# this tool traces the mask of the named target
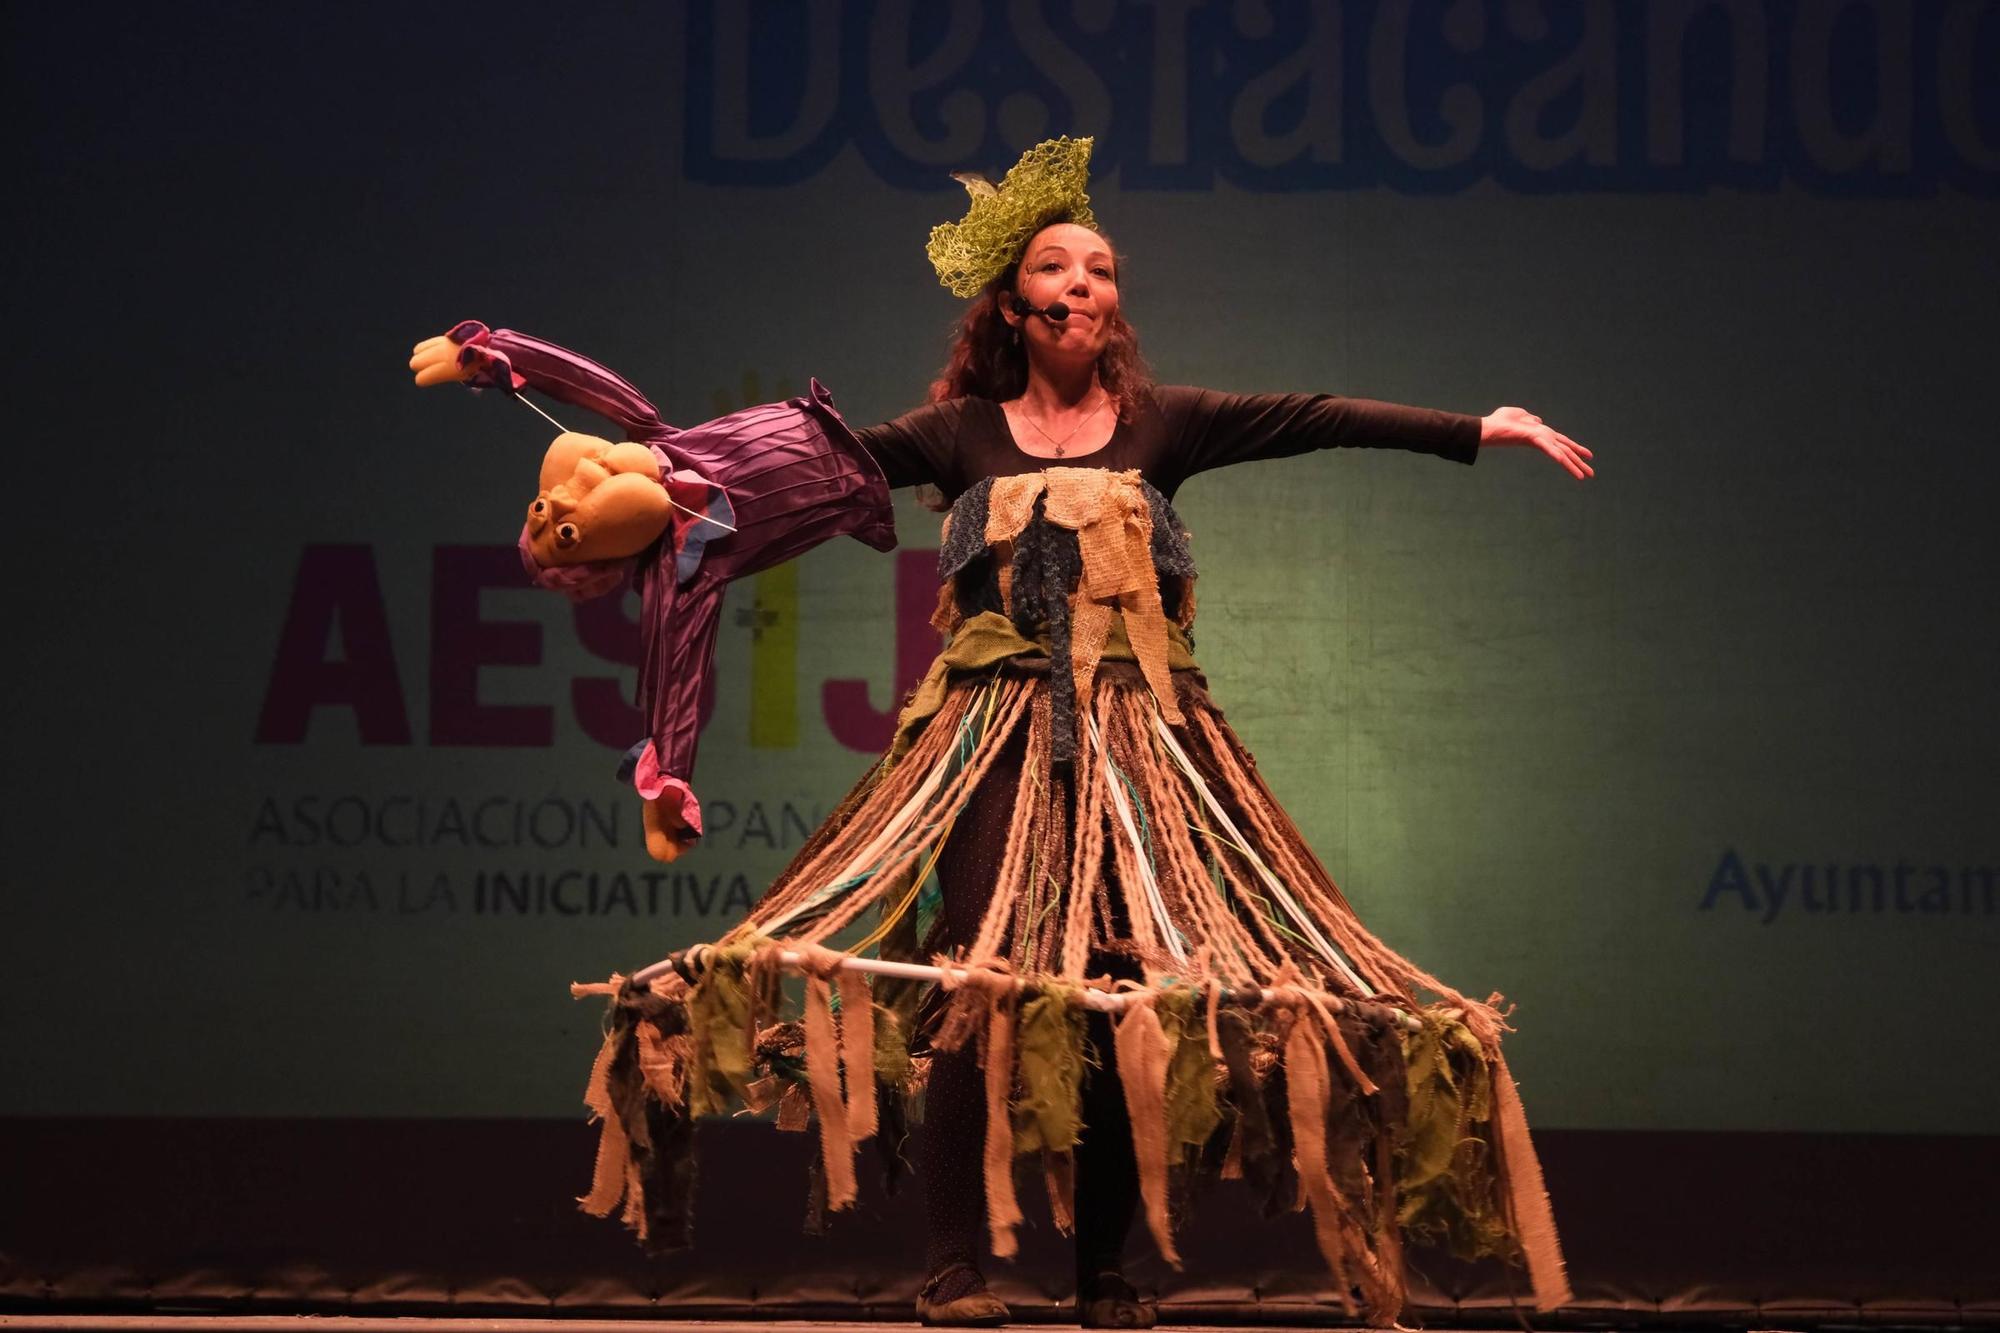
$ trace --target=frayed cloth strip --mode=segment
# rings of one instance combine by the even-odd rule
[[[1495,1127],[1500,1170],[1505,1182],[1509,1218],[1528,1270],[1536,1308],[1542,1312],[1556,1309],[1573,1301],[1550,1201],[1514,1080],[1503,1056],[1495,1054],[1493,1076]]]
[[[1010,1104],[1015,1062],[1013,1052],[1015,1004],[1011,995],[993,996],[983,1041],[982,1059],[986,1102],[986,1119],[983,1168],[991,1245],[994,1255],[1009,1259],[1017,1252],[1015,1229],[1023,1220],[1016,1196],[1013,1171],[1014,1135],[1010,1119]]]
[[[658,1253],[689,1245],[695,1174],[693,1123],[679,1089],[691,1048],[685,1031],[686,1011],[680,994],[663,994],[614,976],[608,984],[572,987],[574,994],[609,994],[610,1000],[606,1037],[594,1065],[584,1100],[601,1129],[591,1188],[578,1202],[584,1212],[607,1217],[615,1210],[647,1250]],[[681,993],[677,982],[663,989]]]
[[[1168,1194],[1168,1154],[1166,1104],[1169,1053],[1167,1040],[1153,1004],[1137,1004],[1117,1022],[1114,1031],[1116,1058],[1127,1109],[1146,1220],[1163,1259],[1178,1270],[1182,1263],[1173,1241]]]
[[[1057,1231],[1065,1237],[1073,1236],[1075,1231],[1074,1207],[1075,1165],[1073,1152],[1053,1153],[1044,1151],[1041,1156],[1045,1186],[1053,1223]]]
[[[840,1211],[854,1204],[857,1186],[847,1109],[843,1099],[836,1029],[830,1006],[830,988],[820,975],[808,973],[804,1014],[806,1066],[809,1089],[818,1116],[828,1211]]]
[[[1311,1018],[1303,1015],[1293,1024],[1285,1045],[1286,1087],[1297,1169],[1303,1199],[1311,1208],[1316,1241],[1334,1276],[1346,1313],[1357,1314],[1349,1289],[1360,1292],[1372,1327],[1393,1327],[1400,1312],[1405,1281],[1395,1266],[1401,1263],[1400,1246],[1379,1254],[1372,1245],[1375,1238],[1365,1220],[1363,1199],[1343,1193],[1335,1177],[1334,1143],[1329,1139],[1329,1114],[1338,1096],[1366,1095],[1336,1088],[1323,1044]],[[1340,1040],[1329,1029],[1329,1041]]]
[[[879,1127],[879,1110],[876,1093],[876,1043],[873,1000],[864,974],[842,969],[835,980],[841,1002],[840,1029],[847,1110],[847,1128],[851,1140],[857,1144],[873,1137]]]

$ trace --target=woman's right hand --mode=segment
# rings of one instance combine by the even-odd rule
[[[472,378],[479,366],[469,358],[461,359],[462,344],[453,341],[449,335],[440,335],[423,340],[414,346],[408,365],[415,374],[415,384],[421,388],[447,383],[461,383]]]

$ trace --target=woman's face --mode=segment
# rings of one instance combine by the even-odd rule
[[[1081,360],[1095,362],[1108,345],[1117,322],[1119,303],[1115,257],[1105,239],[1090,229],[1071,223],[1056,223],[1042,229],[1030,241],[1016,274],[1017,292],[1038,309],[1059,301],[1068,307],[1069,317],[1058,324],[1039,315],[1016,316],[1003,298],[1002,316],[1021,330],[1032,359]]]

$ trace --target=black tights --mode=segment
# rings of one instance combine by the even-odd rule
[[[927,1223],[927,1266],[933,1274],[956,1262],[978,1267],[987,1249],[983,1158],[986,1112],[984,1077],[970,1049],[934,1055],[926,1091],[926,1118],[921,1137],[921,1173],[924,1179]],[[1121,1271],[1124,1247],[1138,1201],[1139,1188],[1129,1123],[1111,1049],[1108,1016],[1091,1013],[1087,1031],[1102,1067],[1087,1070],[1082,1093],[1083,1132],[1075,1153],[1075,1252],[1079,1285],[1089,1289],[1098,1273]],[[1034,1189],[1023,1185],[1023,1204],[1033,1207]]]
[[[953,1263],[977,1266],[988,1251],[983,1163],[986,1116],[984,1077],[971,1044],[957,1052],[934,1054],[927,1083],[925,1119],[919,1152],[926,1199],[928,1270],[934,1274]],[[1098,1274],[1122,1270],[1123,1251],[1140,1194],[1130,1126],[1115,1063],[1110,1020],[1095,1011],[1088,1016],[1086,1034],[1094,1067],[1087,1064],[1081,1094],[1083,1130],[1075,1154],[1075,1250],[1079,1287],[1088,1294]],[[947,951],[970,946],[991,900],[1021,766],[1025,740],[1018,736],[1000,756],[959,817],[937,865],[943,892],[938,946]],[[1026,1212],[1039,1190],[1021,1189]],[[1093,958],[1093,971],[1124,969],[1102,966]]]

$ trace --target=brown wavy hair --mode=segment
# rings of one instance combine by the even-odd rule
[[[976,396],[1000,402],[1020,397],[1027,385],[1028,372],[1026,348],[1002,315],[1002,305],[1017,293],[1018,259],[971,302],[954,334],[947,362],[928,392],[929,402]],[[1098,378],[1107,392],[1117,399],[1119,419],[1132,422],[1141,402],[1153,387],[1151,372],[1140,352],[1136,330],[1124,319],[1122,305],[1113,322],[1110,340],[1098,362]],[[1114,277],[1122,276],[1124,261],[1109,238],[1098,233],[1113,252]]]

